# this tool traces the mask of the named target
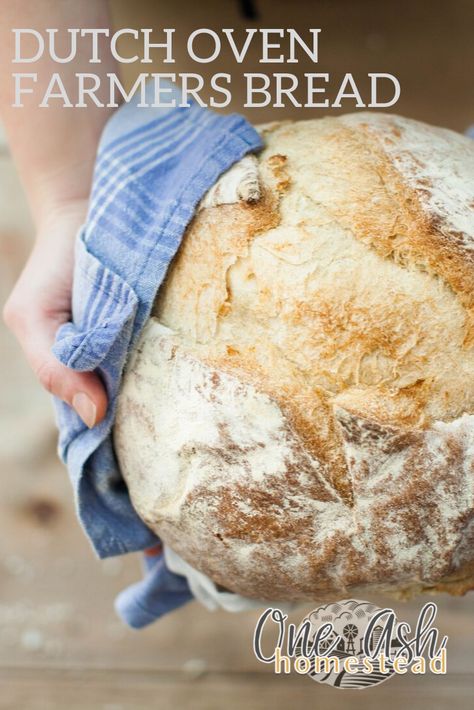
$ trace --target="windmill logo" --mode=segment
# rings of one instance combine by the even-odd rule
[[[347,639],[348,641],[346,648],[347,653],[350,655],[355,655],[354,641],[358,636],[359,633],[358,628],[354,623],[349,623],[344,626],[343,631],[343,637]]]
[[[335,630],[319,643],[318,656],[326,655],[342,660],[353,656],[354,662],[350,673],[340,666],[336,669],[328,665],[322,670],[317,670],[314,657],[308,674],[314,681],[331,685],[337,688],[360,689],[384,682],[395,674],[391,660],[401,645],[395,636],[390,641],[390,655],[381,666],[377,657],[372,658],[370,672],[364,664],[365,653],[367,648],[364,644],[364,636],[372,617],[382,610],[371,602],[349,599],[321,606],[309,614],[300,624],[309,623],[311,630],[310,640],[312,640],[321,626],[330,623]],[[368,647],[371,652],[376,649],[383,632],[383,624],[372,625],[368,642]],[[296,657],[302,649],[296,648]]]
[[[391,608],[381,608],[370,602],[353,599],[348,599],[317,607],[297,625],[288,621],[288,615],[277,607],[269,607],[260,616],[256,624],[253,641],[253,648],[256,658],[263,663],[273,664],[275,673],[290,673],[292,669],[298,673],[308,675],[312,680],[330,685],[336,688],[363,689],[379,684],[396,675],[411,672],[418,675],[426,673],[443,674],[447,673],[447,635],[442,636],[434,623],[437,613],[437,605],[433,602],[426,602],[420,611],[414,627],[405,621],[399,621],[396,612]],[[279,633],[272,653],[268,654],[268,643],[263,643],[265,628],[274,634],[275,625]]]

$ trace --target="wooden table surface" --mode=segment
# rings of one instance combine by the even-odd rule
[[[457,710],[471,707],[474,694],[474,594],[458,599],[439,596],[439,630],[449,635],[447,676],[400,676],[366,692],[334,690],[296,675],[278,677],[255,659],[250,646],[257,612],[236,615],[209,612],[194,603],[138,633],[123,626],[113,611],[113,596],[140,575],[139,559],[134,555],[99,562],[93,554],[75,518],[67,474],[55,455],[56,437],[49,398],[39,390],[12,337],[0,325],[0,707],[15,710],[102,708],[106,710],[188,708],[208,710],[226,708],[324,708],[330,710],[349,706],[355,709],[408,707]],[[450,30],[439,50],[452,61],[442,67],[443,84],[437,93],[443,109],[439,113],[431,86],[404,102],[404,113],[437,122],[459,128],[473,118],[472,55],[466,53],[466,25],[472,38],[474,2],[456,1],[448,3],[430,2],[431,9],[448,17]],[[22,192],[0,136],[0,305],[5,299],[30,247],[32,230]],[[314,26],[324,25],[324,16],[335,12],[333,5],[346,6],[349,13],[357,3],[371,28],[370,47],[389,46],[391,59],[404,53],[391,45],[386,27],[381,36],[373,25],[374,3],[326,2],[315,3],[321,14]],[[424,599],[393,605],[401,617],[413,622]],[[405,73],[417,70],[412,61],[416,40],[407,36]],[[349,25],[338,36],[340,42],[351,37]],[[433,27],[433,14],[426,14],[427,27]],[[424,53],[427,49],[427,37],[420,37]],[[166,14],[170,26],[172,12],[169,5]],[[294,621],[302,617],[303,611],[293,614]],[[451,79],[454,85],[443,94]],[[464,103],[460,92],[467,92]],[[200,26],[207,26],[203,16]],[[423,54],[423,68],[428,58]]]

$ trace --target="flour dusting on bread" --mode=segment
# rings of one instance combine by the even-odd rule
[[[463,593],[474,585],[474,142],[445,130],[390,115],[361,113],[342,117],[271,124],[261,129],[265,150],[231,168],[204,198],[155,303],[154,311],[129,362],[119,399],[114,435],[117,455],[138,514],[182,557],[225,588],[250,598],[311,601],[380,590],[404,596],[425,590]]]

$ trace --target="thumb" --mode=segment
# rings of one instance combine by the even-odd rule
[[[39,364],[35,371],[40,382],[45,389],[71,406],[90,429],[102,421],[105,415],[107,407],[107,398],[103,384],[97,374],[88,372],[82,373],[71,370],[60,363],[52,354],[47,354]]]
[[[33,327],[20,339],[27,357],[34,371],[42,386],[49,392],[73,407],[85,424],[90,428],[101,422],[105,415],[107,407],[107,397],[104,385],[97,374],[90,372],[77,372],[65,366],[56,359],[51,350],[54,340],[57,324],[43,321],[36,321]]]

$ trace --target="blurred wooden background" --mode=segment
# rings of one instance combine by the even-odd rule
[[[368,94],[368,72],[386,72],[395,75],[401,83],[401,98],[395,106],[387,110],[462,131],[473,120],[474,112],[473,76],[474,72],[473,34],[474,30],[474,1],[468,0],[295,0],[251,0],[261,14],[256,22],[243,18],[240,9],[245,0],[183,0],[155,2],[148,0],[110,0],[116,27],[145,28],[177,28],[174,38],[175,64],[124,64],[122,69],[129,88],[138,72],[200,73],[206,78],[219,71],[232,74],[233,103],[224,110],[241,112],[245,100],[241,75],[245,72],[287,72],[302,75],[306,72],[327,72],[330,76],[326,96],[333,102],[345,72],[351,72],[366,101]],[[187,37],[196,28],[210,28],[221,34],[222,28],[234,28],[237,46],[243,45],[243,30],[250,27],[275,28],[294,28],[309,43],[308,28],[319,28],[319,64],[313,64],[302,50],[298,55],[299,64],[259,64],[259,44],[253,40],[243,63],[238,65],[224,40],[218,62],[199,64],[188,59],[186,48]],[[291,118],[306,119],[322,115],[322,109],[289,108],[246,108],[249,119],[255,123]],[[126,36],[119,45],[125,56],[133,56],[139,48]],[[326,113],[339,114],[354,111],[354,101],[348,101]],[[159,33],[154,41],[163,42],[164,36]],[[212,48],[209,42],[205,47],[210,52]],[[282,38],[282,48],[288,47]]]
[[[440,596],[439,630],[449,635],[447,676],[398,677],[363,693],[326,688],[297,675],[278,677],[252,657],[251,645],[256,613],[238,615],[212,614],[193,603],[140,633],[124,628],[111,607],[116,593],[141,574],[136,555],[97,562],[76,521],[67,476],[55,453],[56,438],[50,402],[35,383],[13,338],[0,326],[0,708],[37,710],[54,708],[122,710],[144,708],[251,709],[299,707],[349,708],[401,708],[471,708],[474,692],[474,594],[458,599]],[[397,112],[460,130],[474,120],[473,51],[474,7],[473,0],[377,2],[373,0],[320,0],[316,2],[261,0],[261,27],[323,27],[322,71],[343,72],[389,71],[400,77],[403,93]],[[143,0],[113,0],[116,25],[180,27],[183,34],[197,27],[245,27],[253,24],[238,17],[238,2],[203,2],[148,3]],[[4,139],[0,138],[0,305],[4,301],[31,246],[32,230],[23,194],[15,174]],[[400,616],[413,621],[424,600],[420,599],[408,604],[394,604]],[[268,120],[269,114],[255,113],[250,120]],[[183,61],[174,71],[192,71]]]

